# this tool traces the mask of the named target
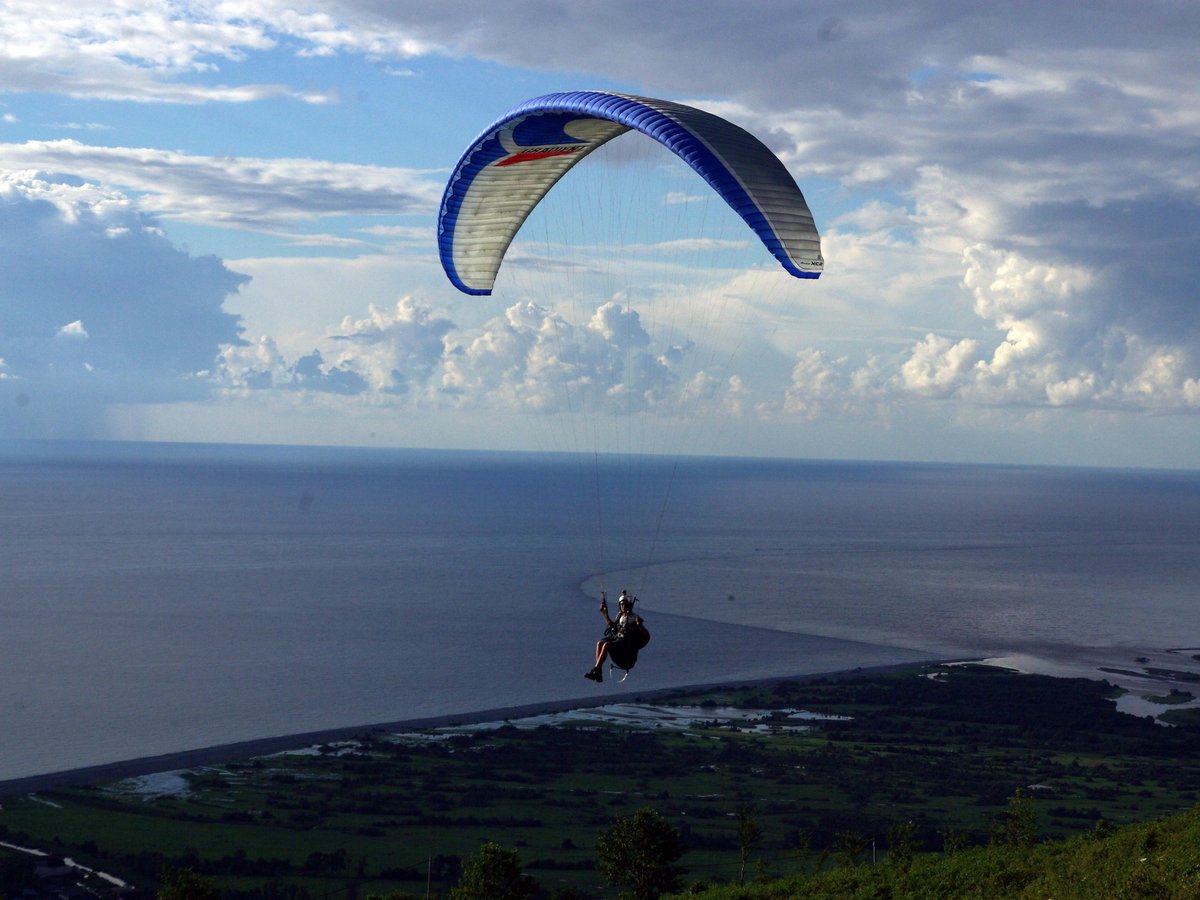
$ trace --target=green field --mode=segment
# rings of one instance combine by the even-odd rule
[[[1101,682],[1032,676],[976,667],[956,667],[670,696],[659,703],[700,707],[700,720],[686,728],[617,724],[582,718],[534,728],[503,727],[398,736],[376,733],[317,753],[276,755],[183,773],[184,791],[157,794],[131,790],[128,782],[3,799],[0,840],[67,855],[151,889],[164,864],[189,868],[216,881],[229,896],[357,896],[442,889],[456,878],[459,862],[488,841],[517,849],[525,869],[549,890],[570,887],[586,896],[615,896],[593,868],[596,837],[617,817],[651,806],[678,828],[691,851],[681,860],[688,881],[733,882],[740,874],[737,810],[750,807],[763,834],[751,864],[758,875],[781,876],[825,866],[847,834],[861,840],[861,861],[885,857],[887,828],[912,821],[922,852],[941,852],[946,834],[985,845],[1018,788],[1034,798],[1041,837],[1063,837],[1092,830],[1099,818],[1117,824],[1147,820],[1196,805],[1200,788],[1200,730],[1191,724],[1172,728],[1116,712],[1109,687]],[[721,716],[725,706],[762,711],[758,725]],[[837,716],[800,726],[788,712],[801,709]]]

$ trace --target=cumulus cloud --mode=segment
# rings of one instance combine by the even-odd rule
[[[86,339],[88,334],[81,320],[77,320],[61,327],[57,333],[57,337],[68,339]]]
[[[785,411],[812,419],[826,411],[831,402],[839,402],[839,395],[842,391],[837,384],[837,371],[823,352],[810,348],[800,352],[792,372],[792,382],[786,393],[784,407]],[[844,364],[844,359],[837,361]]]
[[[224,311],[221,304],[246,281],[213,257],[192,257],[171,244],[151,219],[140,213],[128,197],[76,179],[26,173],[0,175],[0,271],[0,352],[8,379],[28,397],[67,394],[76,397],[158,400],[196,395],[194,373],[207,369],[220,346],[240,341],[238,319]]]
[[[975,341],[966,339],[953,343],[946,338],[931,334],[915,345],[909,358],[901,365],[898,378],[903,389],[914,394],[932,397],[949,397],[956,389],[964,375],[972,370],[977,345]]]
[[[728,372],[721,376],[691,370],[696,355],[690,345],[656,346],[636,310],[614,300],[573,322],[535,303],[519,303],[474,334],[408,296],[391,309],[371,308],[366,319],[351,317],[329,332],[305,383],[291,363],[258,385],[334,390],[316,380],[317,373],[342,376],[338,390],[377,398],[391,393],[436,406],[504,406],[535,411],[563,410],[582,403],[617,414],[650,410],[676,413],[690,402],[703,402],[739,416],[752,409],[766,418],[848,415],[888,418],[898,409],[926,402],[1033,412],[1061,408],[1183,412],[1195,409],[1198,377],[1195,330],[1175,315],[1176,328],[1165,332],[1152,305],[1120,289],[1119,269],[1096,254],[1093,264],[1045,261],[1038,246],[1025,254],[984,243],[965,243],[973,229],[952,230],[947,218],[973,218],[976,199],[963,192],[958,203],[939,209],[923,202],[913,212],[877,204],[846,219],[852,230],[831,237],[842,267],[834,294],[874,291],[880,298],[862,314],[864,322],[937,286],[939,304],[960,296],[975,325],[972,336],[929,330],[897,351],[869,351],[864,359],[810,347],[795,354],[790,379],[777,399]],[[753,300],[737,301],[737,316],[749,314],[761,299],[734,279],[725,288]],[[915,263],[909,258],[914,241],[929,252]],[[890,262],[887,275],[873,269],[883,258]],[[939,259],[936,277],[922,268]],[[928,172],[924,184],[947,181]]]
[[[964,285],[974,296],[974,311],[999,337],[994,343],[929,333],[896,359],[890,373],[874,358],[868,366],[856,367],[844,358],[832,360],[812,348],[799,353],[783,407],[807,417],[836,412],[900,405],[919,399],[950,401],[982,407],[1002,407],[1029,412],[1060,407],[1151,412],[1185,412],[1197,409],[1196,385],[1200,379],[1200,333],[1185,327],[1170,333],[1161,330],[1157,314],[1121,291],[1102,274],[1080,266],[1051,266],[1013,252],[975,244],[964,252]]]
[[[1094,274],[1084,268],[1047,266],[1013,254],[973,247],[968,253],[966,283],[974,293],[976,311],[1004,330],[1005,338],[978,368],[975,390],[1006,400],[1068,405],[1090,404],[1156,410],[1193,408],[1187,385],[1200,375],[1200,333],[1176,316],[1174,330],[1164,330],[1158,320],[1159,311],[1145,308],[1161,298],[1129,298],[1120,288],[1120,278]]]
[[[253,343],[222,346],[215,369],[211,374],[215,383],[231,393],[269,390],[302,391],[323,394],[358,395],[368,390],[368,384],[362,375],[353,369],[337,363],[327,363],[319,349],[288,363],[280,352],[273,339],[263,336]]]
[[[424,385],[442,365],[447,353],[446,340],[454,325],[451,321],[420,305],[412,297],[402,297],[391,311],[371,305],[367,319],[346,317],[334,339],[348,345],[342,352],[343,358],[365,372],[368,383],[377,390],[393,393],[407,393],[411,384]]]
[[[700,403],[732,409],[745,402],[746,388],[735,375],[720,379],[692,367],[693,348],[689,343],[658,346],[641,324],[639,312],[610,300],[574,322],[533,302],[519,302],[477,328],[461,328],[448,317],[406,295],[391,308],[371,306],[365,318],[347,317],[310,355],[288,361],[271,338],[223,348],[213,379],[225,389],[239,392],[274,390],[355,394],[363,403],[446,409],[489,409],[538,413],[568,413],[586,410],[606,414],[627,415],[651,411],[664,416],[682,415]]]
[[[510,307],[503,317],[488,322],[480,335],[470,342],[455,368],[452,381],[460,390],[479,391],[532,411],[551,412],[582,406],[618,413],[639,412],[656,408],[662,410],[680,397],[677,363],[688,348],[676,346],[655,349],[637,311],[610,300],[598,307],[585,323],[576,324],[530,301]]]

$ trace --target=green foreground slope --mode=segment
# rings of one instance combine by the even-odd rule
[[[1112,830],[1102,829],[1062,841],[1036,844],[1030,847],[991,846],[916,858],[908,868],[889,863],[844,868],[821,874],[739,886],[725,886],[687,895],[712,900],[779,900],[783,898],[878,898],[926,900],[941,898],[977,898],[981,900],[1018,900],[1022,898],[1055,898],[1059,900],[1120,900],[1138,898],[1170,900],[1193,900],[1200,897],[1200,807],[1173,816]]]

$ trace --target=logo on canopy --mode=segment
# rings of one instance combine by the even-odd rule
[[[565,146],[561,145],[526,149],[504,158],[495,163],[495,167],[500,167],[547,158],[577,153],[583,149],[583,145]]]

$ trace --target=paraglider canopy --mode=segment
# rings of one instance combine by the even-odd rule
[[[558,180],[596,148],[632,129],[664,145],[686,162],[737,212],[789,274],[802,278],[818,278],[824,265],[813,217],[798,186],[780,160],[753,135],[719,116],[682,104],[624,94],[590,91],[554,93],[532,99],[505,113],[472,143],[456,165],[445,189],[438,221],[439,254],[449,280],[462,291],[474,295],[490,295],[505,253],[526,218]]]

